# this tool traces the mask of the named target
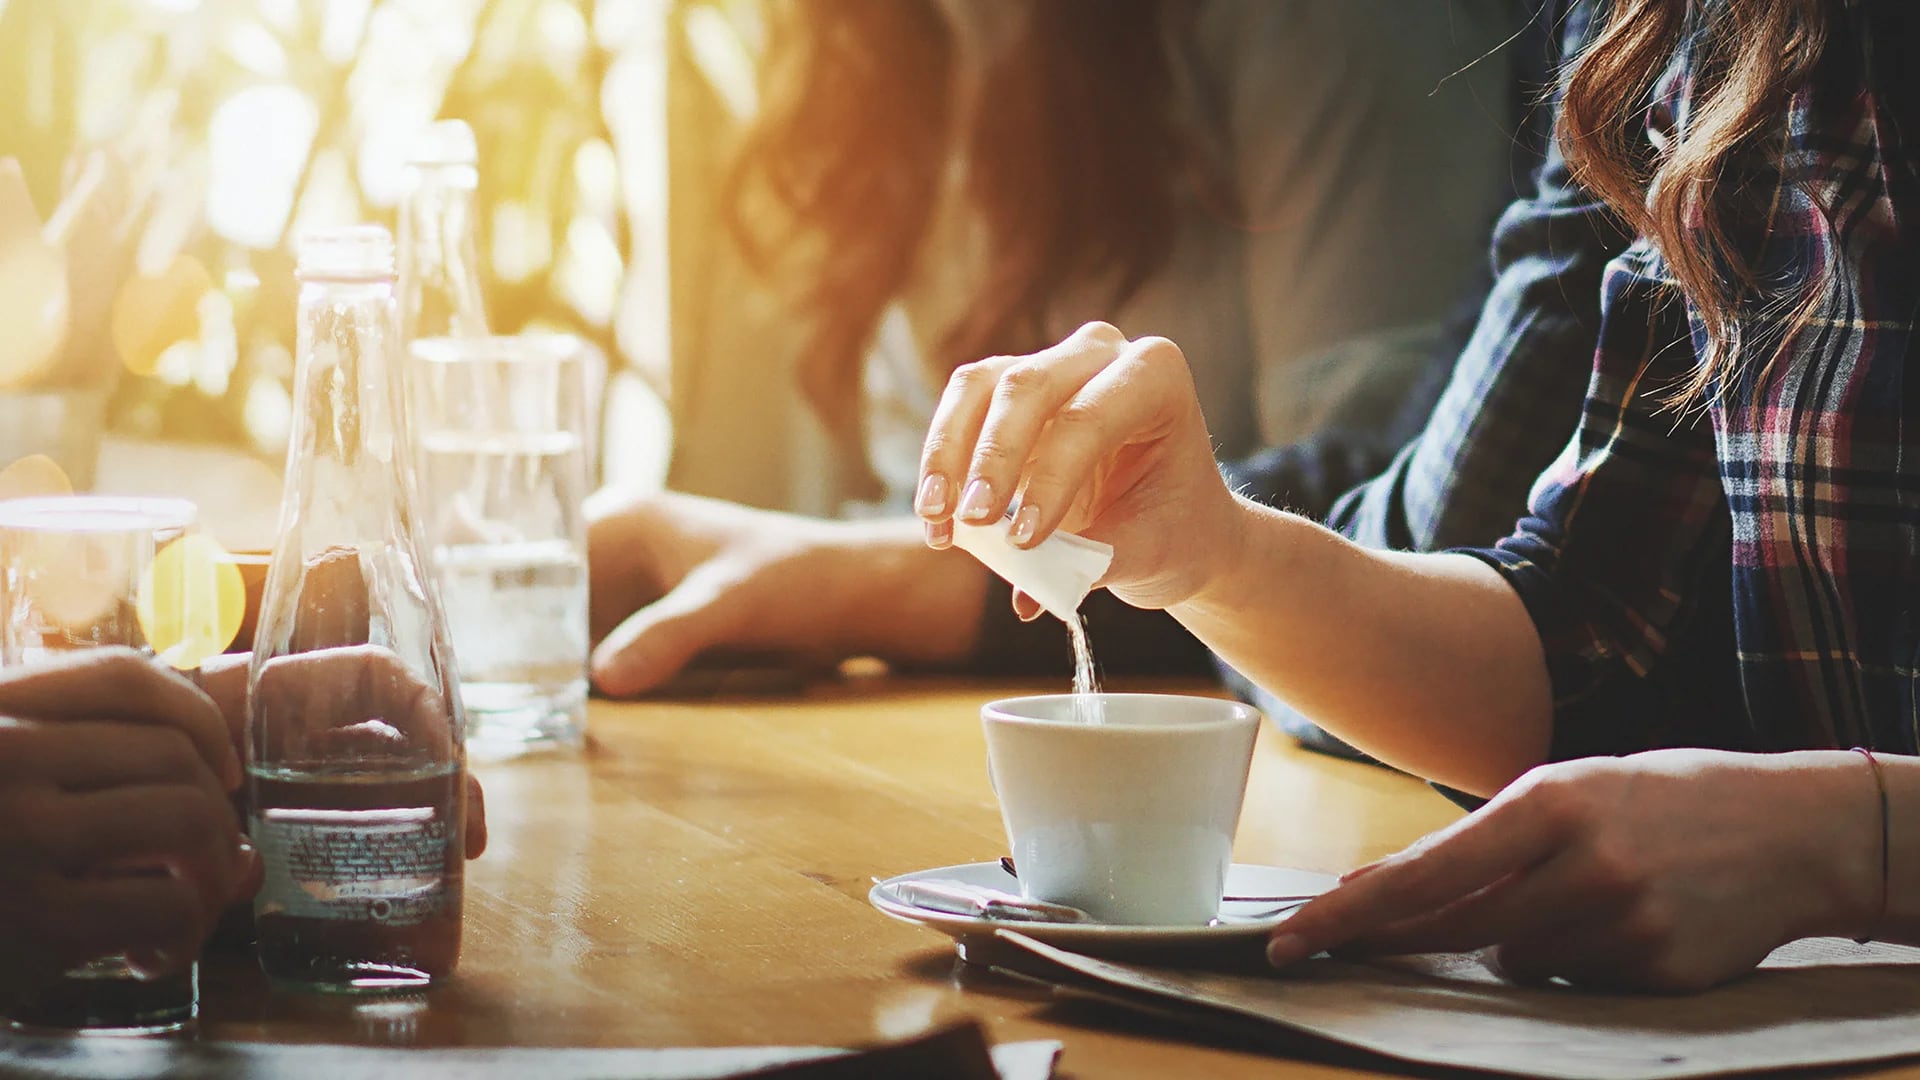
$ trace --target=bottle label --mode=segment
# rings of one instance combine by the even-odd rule
[[[264,862],[264,880],[256,909],[261,913],[344,921],[370,921],[392,926],[412,926],[436,914],[443,907],[449,829],[430,807],[367,810],[265,809],[257,817],[254,840]]]

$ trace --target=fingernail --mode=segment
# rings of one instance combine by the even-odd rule
[[[952,537],[952,526],[950,521],[925,523],[926,541],[929,547],[939,550],[943,550],[951,547]]]
[[[992,490],[988,482],[983,478],[972,480],[966,489],[959,510],[959,516],[965,521],[983,521],[991,517]]]
[[[1269,964],[1275,967],[1284,967],[1297,963],[1311,955],[1311,949],[1305,938],[1295,934],[1282,932],[1274,934],[1268,944],[1266,953]]]
[[[923,517],[940,516],[948,513],[949,487],[947,479],[940,474],[930,474],[923,479],[915,503],[915,511]]]
[[[1012,527],[1010,538],[1014,544],[1023,546],[1030,542],[1036,534],[1040,511],[1038,507],[1028,504],[1021,507],[1017,514]]]

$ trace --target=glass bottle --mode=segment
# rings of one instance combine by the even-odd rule
[[[422,338],[482,336],[488,332],[477,255],[475,214],[477,179],[477,146],[472,130],[463,120],[444,120],[425,129],[405,167],[405,189],[399,209],[402,340],[409,345]]]
[[[269,978],[286,987],[350,993],[413,991],[452,972],[461,935],[465,776],[464,717],[435,580],[423,561],[407,415],[398,369],[392,237],[383,228],[363,227],[310,234],[301,244],[294,434],[289,446],[277,542],[266,583],[252,664],[247,752],[251,834],[266,864],[265,882],[255,901],[259,959]]]

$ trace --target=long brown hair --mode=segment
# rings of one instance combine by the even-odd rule
[[[1758,145],[1779,131],[1776,122],[1794,92],[1808,81],[1828,38],[1827,0],[1714,0],[1697,42],[1687,132],[1662,154],[1654,155],[1635,138],[1634,115],[1644,107],[1701,0],[1613,0],[1612,16],[1570,71],[1556,134],[1577,180],[1601,197],[1655,246],[1708,333],[1710,350],[1687,382],[1672,393],[1675,404],[1698,405],[1752,359],[1739,336],[1736,314],[1751,299],[1792,308],[1769,364],[1818,308],[1823,267],[1810,267],[1798,282],[1759,282],[1750,253],[1735,249],[1728,225],[1742,195],[1736,161],[1756,151],[1778,164],[1779,151]]]
[[[947,328],[932,360],[942,371],[988,354],[1030,350],[1044,344],[1049,301],[1071,288],[1103,288],[1120,304],[1166,260],[1173,244],[1175,184],[1198,160],[1170,116],[1173,80],[1168,45],[1187,30],[1194,5],[1180,0],[964,0],[1024,4],[1022,37],[984,72],[981,95],[968,130],[954,131],[954,40],[937,0],[786,0],[768,4],[769,31],[759,114],[744,139],[725,194],[730,229],[754,267],[791,285],[811,325],[801,361],[801,382],[810,401],[847,449],[857,445],[861,426],[860,367],[881,316],[912,274],[954,149],[965,164],[965,191],[986,225],[989,257],[984,277],[957,325]]]

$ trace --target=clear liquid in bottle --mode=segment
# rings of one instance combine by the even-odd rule
[[[465,814],[464,714],[435,579],[422,556],[412,447],[399,372],[392,239],[382,228],[356,228],[312,234],[301,247],[294,437],[290,443],[276,547],[266,585],[251,672],[247,753],[250,832],[266,866],[265,881],[255,901],[259,961],[276,986],[336,993],[406,993],[451,974],[459,953]]]

